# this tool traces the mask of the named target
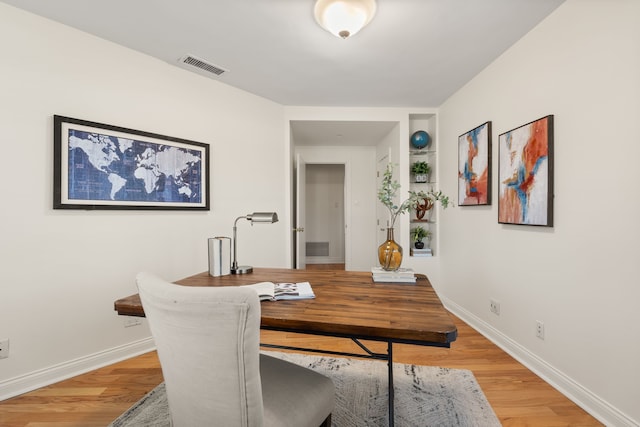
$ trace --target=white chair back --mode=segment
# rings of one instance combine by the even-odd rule
[[[173,426],[226,426],[259,427],[263,422],[263,404],[259,360],[260,304],[255,290],[236,287],[193,287],[171,284],[147,273],[141,273],[136,277],[142,303],[157,349],[164,377]]]

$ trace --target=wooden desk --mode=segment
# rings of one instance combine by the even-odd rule
[[[205,272],[175,282],[187,286],[233,286],[263,281],[282,282],[296,282],[309,281],[317,297],[311,300],[267,302],[261,303],[261,327],[265,329],[349,337],[372,340],[448,347],[457,338],[457,330],[425,275],[419,275],[416,284],[373,283],[370,272],[320,271],[257,268],[251,274],[214,277]],[[120,315],[145,316],[139,296],[135,295],[115,301],[115,309]]]
[[[292,301],[261,302],[261,328],[272,330],[350,338],[367,353],[364,357],[387,360],[389,364],[389,408],[390,426],[393,425],[393,402],[392,343],[404,343],[429,346],[448,347],[457,337],[457,330],[425,275],[419,275],[416,284],[373,283],[370,272],[318,271],[256,268],[252,274],[211,277],[207,271],[175,282],[187,286],[234,286],[264,281],[279,282],[311,282],[316,299]],[[138,294],[115,301],[115,310],[121,315],[144,316],[144,311]],[[387,354],[372,353],[359,340],[383,341],[387,343]],[[348,354],[322,350],[324,353],[363,357],[361,354]]]

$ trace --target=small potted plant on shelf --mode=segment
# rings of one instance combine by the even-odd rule
[[[414,175],[415,183],[421,183],[428,182],[428,176],[431,170],[431,169],[428,163],[424,161],[415,161],[411,166],[411,171]]]
[[[414,243],[414,247],[417,249],[423,249],[426,244],[422,241],[431,237],[431,231],[427,230],[421,226],[417,226],[412,228],[410,234],[411,234],[411,238]]]

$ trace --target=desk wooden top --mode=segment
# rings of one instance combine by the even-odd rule
[[[211,277],[207,271],[175,282],[187,286],[234,286],[264,281],[279,282],[310,282],[316,297],[315,299],[291,301],[262,301],[261,306],[261,327],[267,329],[350,337],[430,345],[447,345],[457,338],[457,329],[425,275],[418,275],[417,284],[373,283],[370,272],[275,269],[256,268],[251,274]],[[115,301],[115,310],[121,315],[144,316],[144,311],[138,294]]]

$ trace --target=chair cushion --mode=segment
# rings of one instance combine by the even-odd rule
[[[319,427],[333,410],[335,389],[331,379],[314,371],[286,361],[266,355],[260,354],[260,370],[262,382],[262,390],[264,414],[264,427]]]

